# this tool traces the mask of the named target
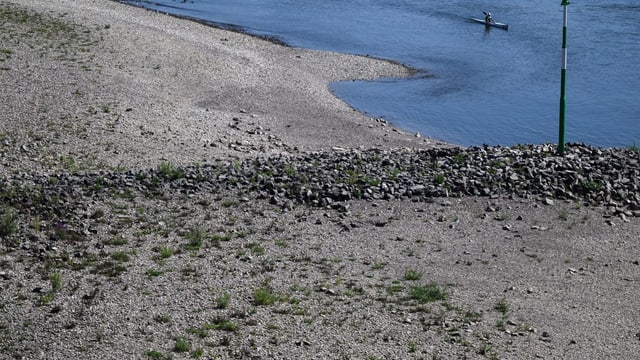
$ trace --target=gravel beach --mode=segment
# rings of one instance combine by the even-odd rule
[[[404,131],[360,113],[332,95],[327,86],[332,81],[410,76],[411,70],[396,63],[366,57],[298,49],[107,0],[0,0],[0,359],[632,359],[640,352],[640,154],[637,148],[607,149],[569,143],[565,157],[556,156],[554,144],[463,148]]]

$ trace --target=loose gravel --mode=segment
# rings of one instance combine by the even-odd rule
[[[565,156],[557,156],[553,145],[461,148],[393,128],[386,121],[361,115],[331,95],[326,83],[343,79],[408,75],[409,69],[377,59],[288,48],[241,34],[219,30],[110,1],[92,0],[0,0],[4,31],[0,35],[0,85],[3,95],[0,118],[0,359],[162,359],[181,358],[322,359],[431,358],[580,359],[633,358],[640,351],[638,303],[639,169],[637,148],[610,149],[570,143]]]

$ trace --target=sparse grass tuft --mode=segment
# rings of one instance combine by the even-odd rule
[[[281,239],[276,239],[275,241],[274,239],[274,244],[278,246],[284,248],[286,248],[290,245],[285,241],[287,240]]]
[[[168,162],[163,162],[158,165],[157,169],[158,173],[167,178],[174,180],[180,179],[185,177],[185,173],[183,169],[179,167],[175,166]]]
[[[53,292],[49,292],[42,296],[39,300],[39,304],[41,305],[45,305],[49,303],[55,299],[55,295]]]
[[[492,347],[488,344],[484,344],[479,348],[478,353],[481,355],[490,359],[498,359],[497,355]]]
[[[149,269],[146,271],[146,275],[151,278],[153,277],[157,277],[162,275],[163,273],[164,275],[164,271],[156,269]]]
[[[199,250],[202,247],[203,243],[207,236],[207,233],[201,229],[197,228],[192,230],[188,233],[187,233],[186,237],[189,241],[189,243],[185,245],[185,249],[195,251]]]
[[[265,252],[266,251],[264,247],[258,243],[253,243],[249,245],[250,248],[252,253],[256,255],[263,255]]]
[[[425,286],[414,286],[410,288],[409,295],[411,299],[423,304],[442,300],[446,300],[448,295],[446,291],[438,286],[434,284],[430,284]]]
[[[229,232],[228,234],[221,235],[217,234],[213,235],[212,240],[215,242],[227,242],[232,240],[232,236]]]
[[[199,338],[203,338],[207,337],[208,333],[206,329],[201,327],[202,328],[188,328],[186,331],[187,333],[195,335],[199,337]]]
[[[191,353],[192,358],[197,359],[201,358],[204,354],[204,350],[201,348],[199,348],[195,350]]]
[[[237,324],[227,319],[223,318],[215,319],[212,322],[203,324],[199,327],[193,327],[186,330],[187,333],[195,335],[202,339],[207,338],[209,330],[219,330],[231,332],[235,332],[237,329]]]
[[[52,292],[57,292],[61,290],[63,285],[62,276],[62,274],[58,273],[54,273],[49,276],[49,279],[51,284]]]
[[[116,277],[127,270],[126,267],[119,262],[115,263],[112,261],[107,261],[98,264],[97,263],[91,271],[91,273],[96,274],[101,274],[105,275],[109,277]]]
[[[122,251],[119,251],[112,254],[112,259],[121,263],[130,261],[130,257],[129,256],[126,252]]]
[[[202,327],[211,330],[221,330],[231,332],[235,332],[237,329],[237,324],[227,319],[221,318],[213,320],[211,323],[205,324]]]
[[[171,316],[169,315],[157,315],[153,318],[156,322],[166,324],[171,322]]]
[[[13,234],[17,231],[18,227],[18,212],[14,209],[10,207],[7,207],[2,209],[0,213],[0,237],[5,237],[9,236]]]
[[[227,293],[224,293],[224,294],[217,298],[216,297],[215,303],[216,301],[216,307],[219,309],[226,309],[228,306],[229,305],[231,296]]]
[[[582,183],[583,188],[588,191],[592,191],[596,192],[602,190],[603,185],[599,182],[595,181],[587,180]]]
[[[117,246],[126,245],[128,242],[128,240],[122,236],[116,236],[110,239],[102,241],[104,245],[108,245]]]
[[[0,41],[3,45],[24,44],[41,56],[47,56],[66,65],[90,69],[89,65],[94,57],[90,49],[98,45],[100,41],[100,37],[94,33],[92,29],[66,20],[63,15],[57,16],[46,13],[35,12],[22,7],[3,4],[0,8],[0,21],[3,25],[3,29],[0,33]],[[14,51],[9,49],[3,49],[0,53],[0,61],[4,61],[10,58]]]
[[[408,352],[413,353],[415,353],[417,350],[417,343],[414,341],[409,341],[408,344]]]
[[[405,280],[410,281],[416,281],[421,279],[423,275],[423,272],[411,269],[406,271],[405,270],[404,278]]]
[[[280,297],[272,292],[269,288],[259,288],[254,291],[254,303],[257,305],[270,305],[278,301],[279,301]]]
[[[386,288],[386,292],[390,294],[396,294],[401,292],[404,291],[405,288],[406,287],[400,284],[394,284],[387,287]]]
[[[175,252],[175,250],[169,247],[165,247],[167,246],[159,248],[158,253],[159,251],[159,257],[162,259],[166,259],[172,256]]]
[[[569,214],[567,210],[563,209],[564,210],[560,210],[558,214],[558,219],[565,221],[567,221],[569,217]]]
[[[191,348],[191,344],[186,340],[182,338],[177,338],[173,348],[173,351],[179,353],[183,353],[188,352]]]
[[[453,159],[455,164],[461,164],[466,160],[467,156],[467,154],[462,152],[458,152],[460,153],[455,154]]]
[[[222,204],[221,205],[226,208],[234,207],[234,206],[238,205],[238,202],[234,200],[226,199],[222,202]]]
[[[497,302],[494,306],[494,309],[500,312],[504,315],[506,315],[510,309],[510,305],[509,304],[505,298],[503,298]]]

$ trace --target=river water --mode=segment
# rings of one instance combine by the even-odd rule
[[[400,128],[460,145],[512,145],[518,143],[557,143],[558,137],[563,10],[560,0],[497,1],[370,0],[167,0],[128,1],[133,4],[171,13],[239,27],[246,32],[277,37],[292,46],[375,56],[398,61],[418,70],[418,75],[409,79],[384,79],[376,81],[350,81],[331,84],[332,91],[352,106],[374,117],[383,117]],[[566,142],[586,142],[591,145],[625,147],[640,144],[640,6],[640,0],[575,0],[568,7],[568,61],[566,91]],[[482,10],[491,11],[497,21],[510,24],[508,32],[468,21],[472,17],[482,17]]]

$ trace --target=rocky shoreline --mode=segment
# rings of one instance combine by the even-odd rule
[[[637,235],[638,152],[631,149],[600,149],[582,145],[569,145],[566,157],[553,156],[553,145],[491,147],[385,151],[345,150],[230,160],[185,167],[164,162],[154,169],[42,174],[6,174],[1,178],[0,247],[0,280],[3,286],[0,346],[14,358],[105,357],[111,347],[126,345],[117,357],[152,358],[199,357],[291,359],[319,352],[321,358],[411,357],[415,354],[440,358],[552,358],[571,351],[573,359],[607,357],[608,337],[598,338],[599,344],[587,353],[580,348],[592,340],[589,327],[574,329],[575,318],[548,319],[544,311],[552,306],[547,294],[559,292],[581,304],[577,320],[588,314],[633,322],[634,299],[621,308],[605,310],[584,295],[581,283],[570,280],[577,275],[599,284],[604,277],[615,288],[634,279],[638,264],[633,233]],[[624,355],[636,350],[633,325],[617,327]],[[346,330],[333,328],[345,319],[363,324],[345,340],[338,340]],[[201,315],[182,318],[179,309],[193,309]],[[500,268],[520,268],[516,275],[507,275]],[[421,291],[438,294],[435,298],[422,299]],[[486,277],[496,277],[497,284],[485,285]],[[211,296],[200,296],[203,287],[210,287]],[[57,332],[56,341],[42,331]],[[26,321],[30,324],[18,331],[17,324]],[[362,342],[360,347],[344,347],[352,342]],[[42,334],[32,340],[26,331]],[[412,284],[426,277],[426,285]],[[611,230],[593,232],[604,225]],[[310,326],[294,325],[302,319]],[[566,333],[558,321],[572,329]],[[361,312],[376,313],[371,319]]]
[[[519,145],[512,147],[492,147],[448,148],[417,150],[363,150],[336,148],[330,152],[315,152],[251,158],[240,160],[218,160],[214,163],[182,166],[164,162],[155,169],[108,171],[35,175],[24,174],[6,175],[1,180],[4,188],[10,189],[12,183],[30,187],[77,191],[89,184],[104,183],[106,187],[145,191],[165,186],[171,189],[191,189],[195,191],[212,191],[235,190],[239,193],[256,193],[260,197],[279,197],[300,203],[321,206],[352,199],[415,199],[422,201],[429,198],[470,196],[511,197],[581,201],[594,206],[602,205],[633,211],[626,216],[636,216],[639,206],[639,152],[633,149],[599,148],[580,144],[568,144],[565,156],[557,156],[553,145]],[[58,196],[69,197],[62,192]],[[163,185],[160,180],[170,182]]]
[[[365,151],[336,148],[331,152],[318,152],[262,157],[240,160],[222,160],[215,163],[184,167],[165,162],[154,169],[106,171],[78,173],[4,175],[0,180],[0,202],[49,223],[62,223],[79,233],[90,233],[91,224],[73,215],[88,206],[92,199],[113,196],[162,196],[173,193],[197,197],[204,193],[231,193],[247,202],[258,199],[290,211],[297,205],[309,205],[348,213],[350,200],[433,202],[437,198],[453,198],[476,196],[492,199],[507,198],[531,199],[550,206],[557,200],[571,201],[594,207],[605,206],[610,214],[628,222],[629,218],[640,217],[640,152],[634,149],[605,149],[579,144],[569,144],[565,156],[557,156],[553,145],[522,145],[511,147],[483,147],[385,151]],[[33,234],[19,233],[16,238],[38,238]],[[39,245],[28,248],[43,248]]]
[[[595,248],[603,245],[583,237],[600,223],[633,235],[638,215],[638,152],[633,149],[602,149],[576,144],[568,146],[566,157],[555,156],[551,145],[384,151],[361,151],[336,148],[332,151],[230,160],[185,167],[166,162],[153,169],[41,174],[6,174],[1,178],[0,251],[3,255],[0,272],[5,294],[14,294],[16,302],[0,298],[5,317],[0,345],[14,357],[105,357],[104,350],[77,350],[78,346],[126,343],[130,351],[117,355],[168,359],[181,354],[180,341],[188,342],[190,358],[198,358],[204,354],[226,358],[293,358],[321,350],[322,358],[357,357],[328,335],[322,341],[317,335],[332,328],[315,325],[301,332],[275,331],[302,314],[311,323],[324,312],[311,305],[329,295],[334,313],[347,318],[366,307],[375,311],[385,329],[355,331],[366,338],[380,332],[385,339],[396,338],[397,345],[375,342],[357,350],[372,356],[406,357],[419,350],[420,354],[449,358],[555,357],[558,351],[569,351],[562,343],[582,344],[582,337],[560,331],[554,322],[536,317],[531,305],[510,309],[511,304],[536,295],[549,279],[517,276],[507,288],[504,295],[486,293],[458,279],[455,288],[438,286],[455,274],[444,269],[454,261],[471,269],[474,261],[460,259],[477,252],[483,276],[495,276],[485,265],[508,263],[518,252],[488,238],[504,236],[529,243],[519,252],[553,269],[575,257],[562,250],[556,260],[542,258],[551,238],[585,254],[571,261],[586,264],[568,268],[568,274],[584,274],[611,266]],[[149,286],[169,286],[192,273],[200,279],[170,298],[183,300],[144,310],[128,305],[149,293]],[[15,326],[26,316],[39,329],[58,329],[72,346],[28,340]],[[222,275],[228,279],[216,287],[213,303],[232,297],[235,305],[224,311],[217,305],[198,304],[198,289]],[[345,255],[360,264],[352,271],[333,269],[331,275],[350,279],[346,286],[325,278],[329,256],[339,265]],[[383,237],[384,253],[366,252],[354,258],[349,242],[358,248],[364,237]],[[413,280],[424,276],[426,270],[430,275],[429,291],[441,292],[441,300],[419,300]],[[205,322],[199,330],[188,320],[175,318],[177,309],[184,307],[204,312],[195,323],[214,317],[218,325]],[[267,291],[278,305],[271,311],[254,313],[260,291]],[[628,242],[619,270],[631,274],[638,265]],[[550,211],[579,235],[576,243],[547,215]],[[298,267],[300,262],[314,264],[310,282],[308,270],[289,278],[282,273]],[[209,259],[235,254],[233,261],[210,268]],[[484,233],[470,237],[481,244],[482,250],[458,241],[467,238],[470,230]],[[132,335],[105,341],[105,323],[115,332]],[[419,246],[394,265],[388,264],[414,242]],[[390,266],[389,270],[365,280],[358,274]],[[208,335],[208,330],[222,326],[229,326],[230,335]],[[444,268],[434,267],[433,255],[443,251]],[[252,329],[273,327],[271,340]],[[119,312],[99,308],[108,302],[118,303]],[[406,282],[382,285],[390,275]],[[595,349],[583,358],[595,358],[607,354]],[[200,345],[192,334],[215,339]],[[168,338],[159,334],[167,324],[173,324]],[[316,255],[305,255],[307,246],[318,246]],[[413,254],[422,246],[435,247],[418,256]],[[486,300],[470,300],[478,290]],[[122,329],[123,316],[134,319]],[[481,259],[488,250],[496,260]],[[414,329],[404,335],[397,327]],[[131,330],[145,323],[148,330]],[[419,258],[432,258],[426,267]],[[634,227],[615,227],[621,221]],[[574,296],[583,297],[579,284]],[[629,339],[629,352],[637,346]],[[636,281],[626,275],[622,281]],[[516,210],[527,204],[528,210]]]
[[[332,81],[408,75],[408,68],[375,59],[296,49],[105,0],[0,0],[0,13],[7,30],[0,33],[0,88],[5,96],[0,111],[0,359],[200,359],[346,359],[468,359],[580,359],[633,358],[640,350],[638,299],[640,173],[638,148],[606,149],[580,144],[568,144],[566,156],[557,156],[553,145],[461,148],[405,132],[357,112],[331,95],[326,86]]]

